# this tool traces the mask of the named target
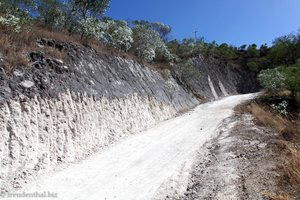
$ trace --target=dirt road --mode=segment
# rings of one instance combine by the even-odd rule
[[[194,160],[196,153],[203,144],[216,136],[216,131],[221,124],[223,120],[232,115],[234,107],[243,101],[255,96],[252,94],[227,97],[221,100],[201,105],[189,112],[176,118],[163,122],[148,130],[128,138],[97,154],[78,164],[72,164],[68,168],[54,174],[42,177],[34,183],[29,185],[22,190],[26,192],[50,192],[58,197],[54,199],[73,200],[80,200],[121,199],[119,200],[134,199],[140,200],[147,199],[160,199],[173,190],[177,192],[184,191],[188,183],[188,175]]]

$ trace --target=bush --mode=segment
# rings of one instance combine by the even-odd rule
[[[168,62],[173,60],[174,58],[175,60],[175,56],[171,53],[166,45],[163,41],[159,41],[156,48],[156,55],[155,60],[162,61],[166,61]]]
[[[277,38],[273,43],[273,47],[272,47],[269,55],[268,56],[269,60],[275,65],[280,65],[282,64],[287,65],[291,65],[295,64],[296,60],[299,59],[300,55],[300,34],[298,31],[298,34],[291,34]]]
[[[294,94],[295,95],[300,92],[300,64],[298,63],[292,66],[288,67],[286,67],[282,68],[282,72],[285,77],[285,83],[287,87],[287,89],[291,90]]]
[[[175,66],[175,70],[177,71],[184,82],[190,82],[191,80],[199,78],[201,76],[200,72],[194,67],[194,65],[189,61],[185,62],[179,63]]]
[[[247,49],[247,52],[248,56],[253,57],[259,57],[260,56],[260,52],[261,51],[257,50],[257,45],[255,44],[251,44],[253,45],[249,45]]]
[[[105,32],[108,28],[106,23],[102,22],[100,22],[97,18],[93,17],[90,17],[85,20],[83,18],[79,23],[77,28],[78,29],[73,32],[76,32],[81,33],[81,37],[82,39],[95,38],[102,40],[104,37]]]
[[[60,28],[64,26],[65,25],[66,17],[66,13],[64,12],[65,4],[64,4],[58,0],[45,0],[41,1],[37,1],[37,9],[39,13],[39,18],[47,25],[52,28]]]
[[[14,16],[14,15],[9,14],[4,17],[0,16],[0,24],[1,24],[7,27],[12,30],[12,31],[17,33],[21,32],[21,22],[20,18]]]
[[[219,56],[225,59],[226,60],[231,60],[237,58],[237,53],[236,55],[234,47],[227,45],[229,44],[224,43],[222,44],[221,45],[217,47],[216,51],[218,56]]]
[[[252,61],[250,62],[249,62],[246,64],[249,70],[254,71],[252,72],[257,72],[259,70],[259,66],[256,62]]]
[[[0,25],[4,26],[7,29],[13,32],[18,33],[19,33],[23,31],[29,31],[31,28],[31,18],[28,12],[28,11],[21,10],[17,8],[14,10],[7,10],[6,14],[4,16],[0,16]]]
[[[142,25],[138,25],[133,28],[133,41],[134,41],[133,45],[136,55],[149,62],[154,60],[154,58],[156,58],[162,60],[170,61],[173,57],[163,40],[160,37],[159,33],[156,31],[152,29],[147,26]]]
[[[107,36],[106,41],[108,44],[108,45],[113,47],[119,50],[127,51],[132,47],[133,39],[132,35],[133,33],[130,27],[129,28],[126,21],[118,21],[108,20],[107,23],[106,38]]]
[[[285,85],[285,78],[283,74],[278,71],[280,70],[276,69],[267,69],[261,71],[258,76],[258,79],[261,85],[269,92],[274,92],[279,91],[283,89]]]

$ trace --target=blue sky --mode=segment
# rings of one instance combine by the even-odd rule
[[[271,44],[274,38],[286,34],[297,31],[300,27],[300,0],[111,0],[111,7],[106,15],[116,19],[142,19],[152,21],[159,21],[172,26],[172,38],[176,38],[180,39],[194,36],[193,31],[198,30],[198,36],[203,36],[206,41],[216,40],[218,44],[224,42],[238,46],[244,44],[256,43],[260,45],[264,43]]]

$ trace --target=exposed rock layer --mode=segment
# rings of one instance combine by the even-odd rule
[[[59,51],[65,51],[71,59],[67,64],[59,60],[49,58],[41,52],[34,52],[29,55],[32,65],[31,69],[20,69],[8,74],[0,67],[0,169],[0,190],[8,190],[11,186],[18,187],[21,180],[26,180],[30,174],[55,168],[58,164],[71,162],[79,160],[124,136],[138,132],[151,126],[158,122],[172,117],[180,111],[189,109],[200,103],[194,95],[210,100],[238,92],[237,86],[240,76],[226,66],[218,69],[216,62],[213,69],[203,61],[195,60],[195,65],[201,71],[201,76],[191,87],[187,87],[170,73],[166,73],[164,77],[158,72],[149,68],[138,62],[116,56],[99,54],[94,49],[42,39],[38,43],[55,48]]]
[[[223,96],[227,96],[228,94],[247,93],[257,92],[259,89],[259,85],[256,79],[256,74],[252,72],[241,66],[238,68],[233,66],[225,61],[216,59],[211,57],[207,58],[202,56],[197,57],[192,59],[192,62],[195,68],[199,71],[201,75],[199,78],[190,80],[187,84],[189,89],[192,90],[195,95],[204,98],[208,100],[213,100]]]

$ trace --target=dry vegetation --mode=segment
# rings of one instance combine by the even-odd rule
[[[124,58],[129,58],[137,60],[135,56],[127,53],[120,52],[114,49],[111,49],[102,44],[98,41],[94,39],[86,40],[81,40],[79,35],[74,34],[70,35],[67,31],[57,31],[48,29],[45,27],[36,25],[28,32],[14,33],[10,30],[6,30],[2,25],[0,28],[0,58],[2,57],[4,61],[4,69],[9,72],[16,68],[24,67],[28,67],[28,53],[39,50],[44,52],[48,56],[52,58],[59,59],[68,62],[69,59],[67,53],[62,50],[52,47],[46,47],[42,48],[38,46],[36,42],[38,38],[45,38],[52,39],[58,41],[65,42],[69,42],[73,44],[77,44],[90,47],[94,49],[99,53],[103,53],[120,56]]]
[[[264,193],[263,195],[270,200],[291,200],[290,196],[285,194],[281,194],[279,195],[268,193]]]
[[[282,134],[282,139],[276,142],[282,149],[282,161],[283,161],[281,169],[284,175],[282,178],[282,183],[279,183],[279,185],[286,184],[286,183],[290,185],[294,188],[294,193],[300,194],[300,120],[298,115],[292,119],[284,117],[271,111],[271,108],[263,104],[259,101],[249,103],[247,106],[247,111],[251,112],[256,118],[258,123],[273,129],[278,132]],[[265,196],[272,200],[285,200],[292,199],[286,194],[265,194]],[[300,198],[299,196],[295,198]]]
[[[102,43],[98,40],[94,38],[89,38],[82,39],[80,35],[78,34],[71,33],[66,30],[59,29],[59,30],[50,27],[39,21],[33,21],[31,28],[28,32],[24,31],[20,33],[16,33],[7,27],[0,25],[0,67],[9,73],[18,68],[23,68],[30,67],[28,56],[30,52],[39,51],[44,52],[46,56],[54,59],[58,59],[68,63],[70,59],[66,51],[52,47],[47,46],[43,47],[37,45],[37,39],[41,38],[50,39],[60,42],[65,42],[85,46],[94,49],[97,53],[102,54],[117,56],[127,59],[133,60],[141,64],[157,71],[165,77],[165,70],[173,70],[173,66],[165,61],[156,60],[150,63],[147,62],[136,56],[133,49],[128,52],[124,52],[120,50],[110,47]]]
[[[34,51],[39,50],[43,51],[51,57],[54,58],[64,60],[66,61],[68,58],[66,53],[57,49],[49,47],[50,48],[41,49],[36,43],[37,38],[49,38],[54,39],[60,41],[67,41],[74,42],[78,43],[78,36],[70,36],[62,32],[58,32],[52,31],[35,26],[31,31],[27,32],[18,33],[14,33],[10,31],[6,31],[3,27],[1,27],[0,34],[0,52],[4,60],[4,66],[5,70],[11,72],[14,68],[23,67],[28,67],[28,53]]]
[[[123,52],[106,46],[97,40],[95,39],[81,40],[80,35],[70,34],[66,31],[58,31],[49,29],[42,25],[34,25],[29,32],[14,33],[10,30],[6,30],[2,25],[0,28],[0,58],[4,58],[4,69],[9,72],[10,72],[16,68],[24,67],[28,67],[28,53],[39,50],[44,52],[48,56],[52,58],[63,60],[64,62],[68,62],[69,58],[66,52],[53,47],[46,47],[42,48],[38,46],[36,42],[38,38],[45,38],[52,39],[56,41],[66,42],[74,44],[77,44],[93,48],[97,52],[103,54],[113,55],[121,57],[128,59],[134,60],[153,69],[155,69],[161,72],[166,69],[172,68],[166,63],[160,63],[150,64],[135,56],[133,52]]]

